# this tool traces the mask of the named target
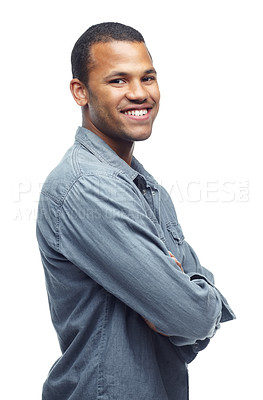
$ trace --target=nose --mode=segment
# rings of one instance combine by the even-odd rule
[[[142,102],[142,103],[146,101],[148,97],[148,92],[141,81],[137,81],[135,82],[130,82],[130,84],[126,93],[126,98],[131,101],[136,102]]]

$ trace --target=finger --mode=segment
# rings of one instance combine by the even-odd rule
[[[183,271],[182,265],[181,264],[176,258],[170,251],[168,251],[171,258],[173,258],[178,266],[179,266],[182,271]]]

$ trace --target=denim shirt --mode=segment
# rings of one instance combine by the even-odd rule
[[[62,354],[51,369],[43,388],[43,400],[188,400],[188,381],[187,364],[193,360],[199,351],[205,348],[221,323],[235,318],[226,300],[214,285],[213,274],[201,266],[194,251],[185,240],[170,196],[154,179],[134,157],[130,167],[98,136],[84,128],[79,128],[76,135],[75,142],[46,180],[40,198],[37,222],[37,235],[44,271],[52,321],[58,336]],[[184,273],[170,256],[169,251],[181,262]],[[154,324],[159,334],[148,326],[145,319]]]

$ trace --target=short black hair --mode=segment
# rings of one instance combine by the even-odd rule
[[[87,29],[80,37],[75,44],[72,51],[71,56],[72,73],[73,77],[78,79],[86,85],[88,80],[88,66],[92,63],[90,51],[93,44],[102,42],[103,43],[114,41],[120,41],[141,42],[145,43],[144,39],[140,32],[133,28],[129,26],[120,23],[114,22],[105,22],[98,24],[94,25]]]

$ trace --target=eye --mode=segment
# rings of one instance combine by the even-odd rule
[[[119,85],[125,84],[125,81],[123,79],[119,78],[117,79],[112,80],[108,83],[112,84]]]
[[[146,76],[142,78],[142,81],[145,82],[151,83],[151,82],[156,80],[156,77],[154,76]]]

